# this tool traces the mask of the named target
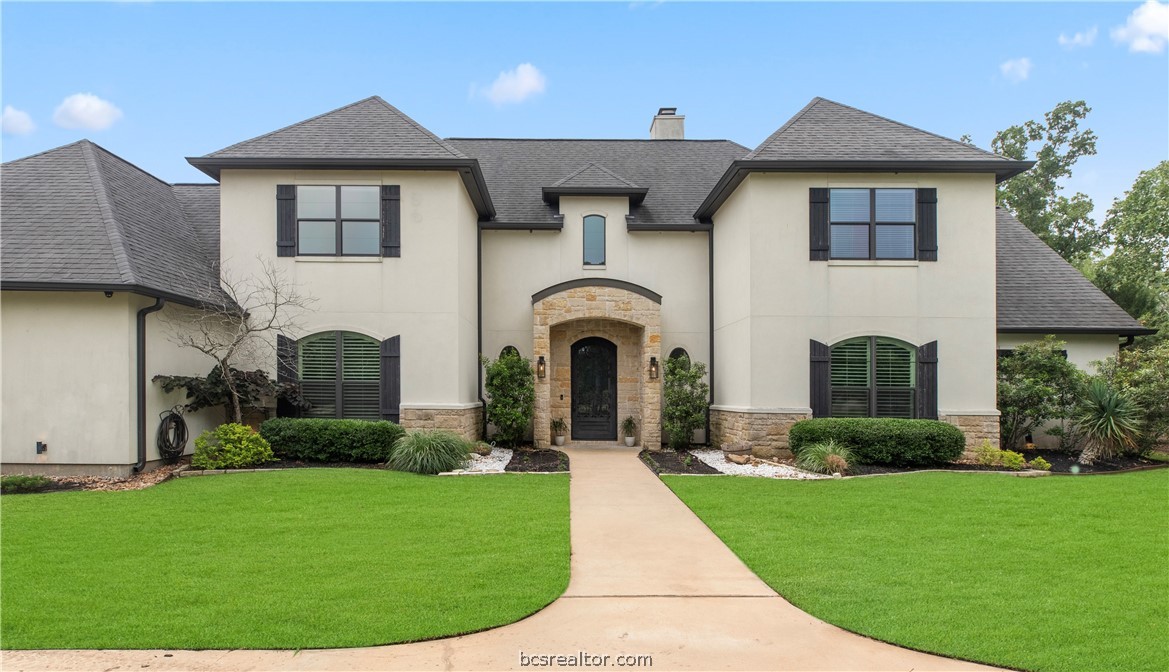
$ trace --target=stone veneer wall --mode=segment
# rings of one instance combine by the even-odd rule
[[[641,445],[655,450],[660,448],[661,422],[661,379],[648,379],[649,360],[655,357],[661,362],[661,327],[660,304],[644,296],[621,288],[597,286],[569,288],[533,303],[533,364],[543,355],[549,368],[555,363],[552,329],[562,324],[580,321],[613,321],[626,324],[639,331],[640,339],[636,353],[637,361],[629,360],[629,364],[635,364],[638,372],[640,405],[640,413],[626,412],[640,419],[639,428]],[[551,442],[549,423],[553,412],[552,404],[553,376],[550,370],[545,378],[535,380],[536,399],[533,432],[534,445],[539,448],[547,447]],[[623,374],[621,345],[618,341],[619,377]],[[556,397],[558,405],[561,391],[557,388]],[[567,423],[571,414],[564,414]]]
[[[787,458],[792,456],[788,441],[789,429],[797,422],[811,417],[811,413],[787,412],[752,412],[711,409],[711,420],[712,446],[720,447],[724,444],[741,441],[751,444],[753,456],[765,458]]]
[[[451,431],[469,440],[475,441],[480,439],[484,409],[480,406],[469,408],[460,409],[440,408],[401,408],[400,413],[400,425],[407,430],[432,430],[437,429]]]
[[[620,430],[620,424],[626,417],[633,416],[638,426],[638,438],[642,433],[641,403],[642,397],[643,376],[649,375],[640,368],[641,354],[642,329],[629,323],[598,319],[582,319],[556,325],[550,329],[551,356],[548,362],[548,375],[551,379],[550,408],[551,418],[563,418],[568,426],[567,438],[572,442],[571,345],[584,338],[599,336],[617,345],[617,411],[618,441],[623,435]]]
[[[1000,434],[999,415],[939,415],[939,420],[955,425],[964,432],[966,439],[966,446],[965,457],[974,457],[974,450],[985,440],[989,441],[993,446],[998,447],[1000,440]]]

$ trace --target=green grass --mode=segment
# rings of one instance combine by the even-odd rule
[[[921,650],[1029,670],[1169,670],[1169,470],[1106,476],[1027,478],[985,474],[926,474],[826,481],[786,481],[724,477],[663,479],[766,583],[801,609],[849,630]]]
[[[565,590],[569,575],[568,481],[566,476],[524,475],[428,477],[370,469],[306,469],[179,479],[137,492],[74,492],[0,497],[3,525],[0,640],[4,649],[75,648],[298,648],[363,646],[441,637],[488,628],[516,621],[546,606]]]

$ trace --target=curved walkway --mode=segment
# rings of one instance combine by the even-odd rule
[[[763,670],[967,670],[991,668],[907,650],[852,634],[813,618],[785,601],[760,580],[636,457],[637,449],[596,446],[565,449],[571,458],[571,582],[564,596],[539,613],[517,623],[481,633],[428,642],[357,649],[286,651],[8,651],[2,656],[5,670],[413,670],[598,669],[605,655],[611,668],[628,661],[617,656],[651,656],[653,664],[640,669]],[[525,667],[521,656],[578,656],[587,653],[590,665],[556,666],[538,658]]]

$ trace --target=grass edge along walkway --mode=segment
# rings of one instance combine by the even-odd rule
[[[918,474],[870,479],[795,481],[725,477],[663,477],[666,483],[753,571],[794,605],[823,620],[870,637],[924,651],[992,664],[1039,671],[1169,669],[1169,482],[1169,469],[1129,474],[1028,479],[992,474]]]

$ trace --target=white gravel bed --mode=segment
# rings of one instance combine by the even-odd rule
[[[455,473],[502,472],[510,460],[513,452],[511,449],[495,447],[489,455],[485,456],[481,456],[477,454],[472,454],[471,459],[466,468]]]
[[[730,475],[748,476],[798,480],[808,480],[830,478],[830,476],[808,473],[788,466],[766,463],[756,460],[751,463],[741,465],[727,461],[721,449],[704,449],[689,451],[702,462],[723,473]]]

